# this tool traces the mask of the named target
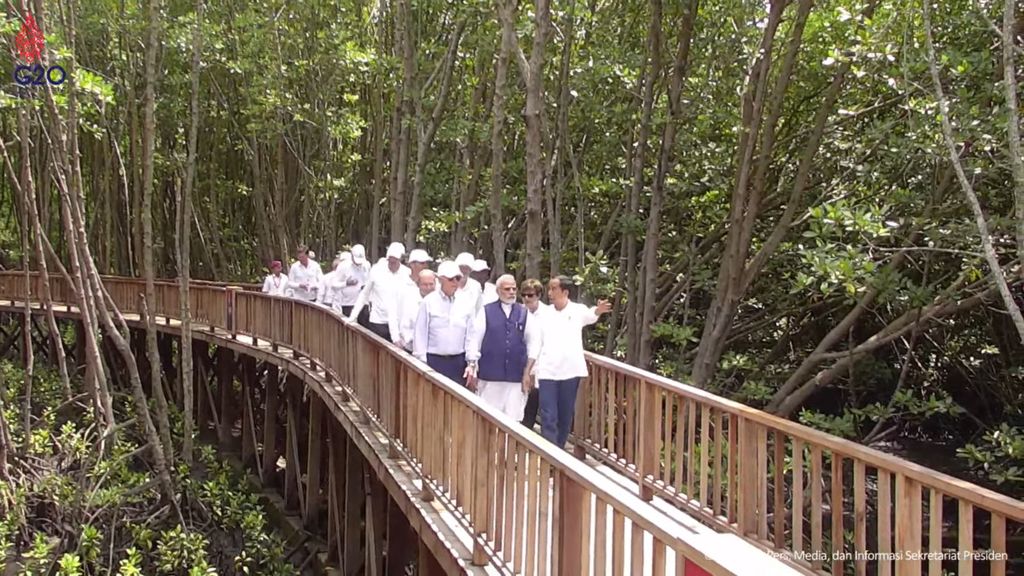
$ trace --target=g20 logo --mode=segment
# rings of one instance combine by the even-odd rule
[[[66,79],[66,72],[60,65],[53,65],[48,68],[44,68],[41,64],[37,63],[32,65],[19,65],[15,67],[14,74],[14,79],[16,83],[22,86],[41,86],[48,83],[53,86],[57,86],[63,84]]]

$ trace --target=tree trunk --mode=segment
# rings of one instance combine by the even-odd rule
[[[150,0],[148,4],[148,21],[145,60],[145,83],[143,109],[143,148],[142,152],[143,188],[142,214],[144,251],[143,258],[143,271],[145,279],[145,301],[149,312],[146,316],[146,342],[153,396],[156,402],[157,423],[164,449],[169,455],[172,451],[167,402],[162,385],[161,368],[155,323],[156,290],[153,245],[153,219],[152,210],[155,181],[154,167],[156,126],[155,121],[155,101],[156,61],[158,46],[160,0]]]
[[[489,213],[493,269],[500,274],[504,273],[506,265],[505,228],[502,206],[504,191],[504,130],[506,119],[506,104],[508,97],[508,66],[514,45],[517,41],[515,29],[514,4],[509,0],[496,0],[496,6],[501,24],[501,36],[495,70],[494,92],[492,106],[491,151],[491,190],[489,198]]]
[[[544,75],[545,53],[550,26],[550,0],[535,0],[535,29],[530,58],[528,62],[516,42],[517,62],[526,81],[526,105],[525,110],[527,195],[526,212],[525,272],[527,277],[536,278],[540,277],[540,266],[542,255],[543,223],[544,176],[545,172],[542,118],[544,111]]]
[[[658,266],[657,252],[660,239],[661,209],[664,202],[665,186],[668,174],[673,170],[675,157],[674,153],[676,136],[679,121],[682,86],[688,72],[689,54],[698,7],[698,0],[688,0],[679,28],[679,39],[671,75],[668,104],[668,116],[663,130],[655,178],[652,184],[651,201],[643,252],[644,292],[638,359],[640,368],[649,368],[652,352],[652,329],[657,320],[655,313]],[[652,0],[652,11],[656,9],[660,16],[661,9],[660,0]]]
[[[177,253],[181,315],[181,339],[180,343],[183,420],[183,459],[187,465],[193,462],[194,396],[191,322],[189,288],[190,274],[190,246],[193,192],[196,168],[196,160],[200,114],[199,89],[202,42],[201,26],[205,6],[203,0],[196,0],[196,21],[194,25],[191,82],[190,122],[184,188],[176,187],[180,192],[178,200]]]
[[[1017,3],[1015,0],[1005,0],[1002,34],[1002,50],[1005,104],[1007,111],[1007,134],[1009,154],[1014,184],[1015,215],[1017,250],[1017,259],[1024,263],[1024,152],[1022,152],[1019,122],[1019,106],[1017,96],[1018,87],[1014,59],[1016,15],[1015,11]]]
[[[403,73],[400,113],[395,115],[399,118],[397,167],[394,179],[395,187],[391,192],[391,226],[390,235],[393,240],[403,239],[405,235],[406,209],[406,198],[408,182],[408,168],[411,145],[411,125],[415,119],[414,104],[419,98],[416,76],[416,52],[413,42],[410,0],[397,0],[396,27],[396,46],[399,50]]]
[[[19,224],[22,247],[22,267],[26,296],[23,303],[22,338],[22,357],[24,364],[24,373],[22,413],[22,431],[27,446],[31,433],[31,418],[34,371],[34,356],[32,332],[31,297],[33,293],[32,286],[29,243],[30,231],[27,192],[20,197],[21,215]],[[23,152],[27,151],[28,143],[27,124],[24,119],[23,107],[19,107],[19,135]],[[21,177],[23,181],[31,180],[31,166],[29,154],[23,153],[21,159]]]
[[[549,186],[549,191],[553,189],[553,194],[549,193],[549,220],[548,229],[549,243],[550,273],[552,277],[560,275],[563,245],[562,232],[562,213],[564,194],[568,179],[566,168],[568,161],[568,151],[572,144],[568,121],[571,96],[569,87],[571,58],[574,43],[575,25],[575,0],[570,0],[565,19],[563,48],[560,59],[558,109],[555,140],[558,144],[554,156],[557,160],[554,186]]]
[[[661,73],[660,51],[661,15],[661,3],[652,0],[647,45],[646,71],[642,90],[641,115],[632,161],[632,183],[628,201],[630,222],[623,230],[623,245],[625,250],[627,303],[625,317],[627,336],[627,363],[638,364],[640,347],[640,320],[639,313],[642,309],[641,292],[638,282],[637,262],[638,258],[637,237],[639,231],[632,226],[632,218],[639,218],[641,197],[644,186],[644,171],[648,140],[650,136],[655,84]]]
[[[933,84],[935,96],[939,105],[943,139],[966,200],[974,216],[980,237],[983,254],[990,269],[992,278],[1022,342],[1024,342],[1024,319],[1010,292],[990,236],[986,219],[972,185],[966,176],[957,151],[950,119],[948,103],[942,86],[937,64],[931,30],[929,0],[923,0],[923,10],[928,61]]]
[[[465,19],[461,19],[452,33],[447,51],[441,63],[441,82],[437,96],[429,118],[423,119],[421,111],[422,94],[417,103],[417,153],[407,226],[405,233],[405,244],[410,249],[416,244],[416,240],[422,218],[422,188],[430,152],[434,138],[440,125],[449,96],[450,83],[453,69],[458,56],[458,50],[466,22]],[[430,77],[435,79],[437,71]],[[425,88],[429,89],[429,81]]]

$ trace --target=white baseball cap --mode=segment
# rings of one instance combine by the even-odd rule
[[[365,247],[361,244],[356,244],[351,249],[351,256],[352,260],[355,264],[360,265],[365,261]]]
[[[401,259],[405,254],[405,248],[403,244],[399,242],[394,242],[389,245],[385,256],[389,258],[393,257]]]
[[[461,276],[462,274],[460,268],[455,262],[449,261],[442,261],[438,267],[437,275],[444,278],[453,279]]]
[[[387,258],[396,258],[401,259],[402,256],[406,255],[406,247],[402,246],[400,242],[392,242],[390,246],[387,247]]]
[[[408,262],[413,263],[428,263],[433,261],[429,254],[423,249],[414,249],[409,253]]]
[[[467,252],[459,253],[454,262],[456,265],[461,266],[471,267],[475,260],[473,254]]]
[[[475,272],[479,272],[490,269],[486,261],[481,259],[476,259],[471,265],[471,270]]]

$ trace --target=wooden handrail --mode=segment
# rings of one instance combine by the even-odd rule
[[[365,412],[370,423],[385,432],[397,456],[403,456],[422,478],[424,498],[438,498],[474,537],[473,563],[482,564],[499,557],[517,572],[567,574],[587,573],[602,562],[616,575],[630,568],[639,575],[652,566],[652,574],[697,572],[717,575],[750,574],[750,552],[742,553],[745,543],[736,540],[715,546],[708,534],[689,530],[606,477],[554,447],[482,402],[479,398],[358,325],[347,322],[331,310],[313,304],[220,285],[197,284],[191,288],[196,321],[230,337],[305,357],[343,387]],[[138,279],[104,278],[109,294],[124,313],[138,313],[143,283]],[[148,306],[157,319],[169,322],[180,313],[176,282],[158,282],[156,300]],[[0,300],[34,299],[39,289],[37,276],[27,294],[21,273],[0,273]],[[754,553],[759,574],[794,574],[784,564]],[[314,382],[307,385],[327,403],[334,402],[331,392]],[[53,293],[71,294],[62,287]],[[626,526],[632,536],[626,542]]]
[[[799,566],[823,573],[842,574],[846,563],[853,564],[857,574],[865,574],[870,565],[880,572],[891,568],[895,559],[914,573],[926,562],[935,571],[957,551],[990,550],[991,562],[978,560],[983,573],[1006,574],[1007,558],[1020,558],[1019,550],[1007,550],[1007,536],[1024,528],[1024,502],[859,444],[842,439],[597,354],[587,353],[590,381],[581,387],[573,439],[593,456],[637,480],[641,496],[647,501],[657,495],[702,518],[708,523],[755,541]],[[958,574],[972,574],[975,561],[957,559]],[[975,533],[975,526],[987,525],[988,535]],[[852,527],[853,542],[845,542],[845,532]],[[943,543],[944,536],[957,538],[955,544]]]

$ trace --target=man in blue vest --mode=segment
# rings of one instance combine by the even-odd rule
[[[540,336],[537,319],[532,317],[525,306],[517,302],[517,288],[515,279],[510,275],[503,275],[495,282],[499,300],[483,306],[476,316],[467,339],[466,359],[468,364],[467,375],[470,381],[476,384],[477,393],[487,402],[517,422],[521,422],[528,392],[533,387],[532,368],[540,350]]]

